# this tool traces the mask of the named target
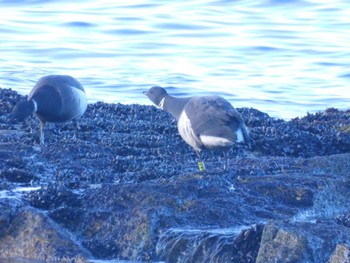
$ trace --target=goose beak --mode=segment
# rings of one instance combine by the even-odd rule
[[[147,96],[148,95],[148,91],[143,91],[142,93]]]

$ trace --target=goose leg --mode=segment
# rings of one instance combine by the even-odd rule
[[[79,120],[74,119],[73,122],[74,127],[73,140],[76,141],[77,139],[77,135],[76,135],[77,133],[80,128],[78,121]]]
[[[228,151],[224,151],[224,160],[225,158],[224,163],[224,171],[227,171],[228,169]]]
[[[225,172],[228,171],[229,166],[228,162],[228,158],[229,154],[232,150],[232,148],[231,148],[227,150],[224,151],[224,153],[223,151],[225,160],[224,165],[224,170]]]
[[[44,121],[40,121],[40,144],[43,145],[45,144],[44,140],[45,142],[44,131],[45,123]]]

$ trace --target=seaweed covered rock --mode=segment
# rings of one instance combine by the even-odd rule
[[[244,262],[251,263],[255,262],[259,248],[263,225],[253,225],[252,227],[243,229],[235,228],[222,230],[218,229],[214,229],[205,231],[201,231],[190,229],[170,229],[161,234],[156,249],[158,258],[165,262]]]
[[[230,171],[222,172],[221,153],[209,152],[205,154],[207,171],[198,173],[195,153],[178,135],[175,120],[168,114],[152,106],[97,103],[89,104],[86,113],[79,119],[77,128],[71,123],[46,125],[46,146],[38,145],[38,122],[34,116],[21,123],[10,123],[7,118],[12,108],[23,97],[11,90],[0,89],[0,249],[2,257],[21,257],[38,260],[83,261],[93,259],[120,259],[140,261],[193,262],[262,262],[280,260],[279,252],[285,253],[289,262],[336,262],[346,260],[349,242],[350,154],[349,111],[329,110],[288,121],[275,119],[255,109],[240,108],[254,142],[251,149],[241,146],[236,147],[230,157]]]
[[[248,127],[250,127],[251,135],[255,142],[254,149],[265,155],[303,157],[321,156],[342,153],[350,152],[350,134],[347,129],[350,125],[350,110],[345,111],[341,111],[334,109],[327,109],[326,111],[308,115],[302,118],[297,118],[287,121],[271,118],[265,113],[252,109],[242,109],[242,114],[245,118]]]
[[[46,261],[73,262],[87,262],[86,258],[91,258],[91,254],[85,249],[76,243],[71,237],[69,233],[59,227],[49,218],[43,214],[31,208],[23,208],[15,215],[10,225],[2,234],[0,238],[0,254],[2,258],[13,258],[20,257]]]

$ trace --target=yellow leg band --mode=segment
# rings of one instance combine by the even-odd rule
[[[205,169],[205,167],[204,162],[198,162],[198,167],[200,171],[204,171]]]

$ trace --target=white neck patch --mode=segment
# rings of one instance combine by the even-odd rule
[[[161,108],[163,111],[164,107],[165,96],[160,102],[158,106],[160,108]]]

